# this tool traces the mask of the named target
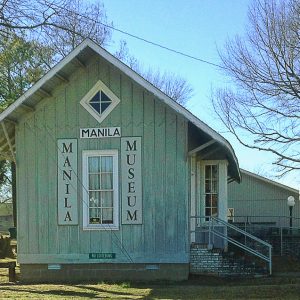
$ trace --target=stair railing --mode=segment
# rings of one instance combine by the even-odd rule
[[[270,276],[272,273],[272,245],[245,231],[227,222],[216,217],[205,217],[206,222],[200,225],[208,227],[208,241],[210,248],[212,245],[214,240],[214,236],[217,236],[223,240],[232,244],[238,247],[267,262],[269,267],[268,267]],[[239,241],[228,235],[228,228],[242,235],[244,239],[250,241],[258,243],[262,247],[266,247],[267,251],[267,254],[263,253],[257,249],[251,247],[250,243],[244,244]],[[216,230],[216,226],[220,227],[221,226],[225,228],[224,232]]]

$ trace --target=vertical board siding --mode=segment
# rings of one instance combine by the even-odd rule
[[[28,204],[28,214],[23,217],[25,218],[29,218],[28,223],[28,253],[39,253],[39,248],[38,250],[39,242],[39,225],[40,221],[38,217],[38,204],[36,192],[37,184],[37,168],[36,163],[37,153],[36,134],[37,130],[35,128],[35,120],[34,116],[28,120],[25,126],[25,160],[27,165],[26,172],[26,193]]]
[[[44,141],[44,135],[45,129],[41,126],[44,121],[44,109],[43,111],[35,116],[36,132],[36,139],[37,155],[36,159],[37,163],[36,167],[37,181],[36,185],[37,205],[38,219],[39,223],[37,225],[39,229],[39,233],[38,244],[40,253],[48,253],[48,242],[47,238],[48,230],[48,218],[49,220],[48,211],[48,192],[46,188],[49,181],[47,170],[47,156],[48,158],[47,148],[44,150],[42,149]]]
[[[248,175],[249,174],[242,173],[242,180],[241,184],[231,183],[228,186],[228,207],[232,207],[235,209],[234,216],[268,216],[272,217],[277,216],[289,217],[289,209],[287,203],[288,196],[295,196],[296,204],[293,210],[293,216],[299,218],[300,218],[300,213],[299,194],[295,193],[284,188]],[[257,221],[274,221],[276,218],[257,218]],[[288,222],[288,217],[286,220],[286,226]],[[300,226],[300,219],[297,224]]]
[[[143,218],[144,233],[145,243],[145,252],[149,254],[155,252],[155,209],[154,205],[155,201],[154,190],[154,180],[155,176],[154,169],[155,161],[154,150],[155,152],[154,143],[155,134],[154,127],[154,100],[148,93],[144,93],[144,123],[143,121],[144,128],[143,138],[142,142],[143,146],[143,164],[142,168],[143,180],[143,207],[144,211]]]
[[[21,251],[21,253],[28,253],[28,241],[29,219],[29,205],[28,201],[21,201],[27,198],[27,174],[26,155],[25,148],[26,150],[25,139],[25,128],[24,123],[18,126],[16,138],[16,148],[19,151],[16,153],[17,167],[17,186],[18,184],[17,193],[17,219],[18,217],[17,224],[18,228],[22,225],[22,230],[18,232],[18,251]]]
[[[186,237],[181,243],[179,238],[178,238],[177,249],[178,252],[188,251],[189,247],[189,235],[188,231],[189,221],[188,215],[189,207],[188,201],[184,201],[188,198],[188,169],[187,146],[187,135],[183,133],[187,132],[187,124],[183,119],[178,119],[177,124],[177,135],[176,156],[177,166],[176,173],[176,189],[177,193],[176,196],[177,216],[178,219],[177,224],[177,231],[178,237]]]
[[[177,242],[178,238],[177,233],[177,215],[176,206],[174,205],[175,199],[177,196],[176,190],[174,188],[176,181],[177,176],[180,176],[180,174],[176,174],[176,164],[173,163],[176,161],[176,151],[174,151],[177,142],[176,133],[177,128],[176,127],[177,119],[170,109],[166,109],[166,137],[165,141],[166,155],[166,168],[165,172],[166,176],[166,182],[165,187],[166,191],[165,199],[166,203],[165,210],[165,239],[166,247],[165,251],[168,253],[172,253],[177,247]]]
[[[144,94],[142,89],[131,83],[132,93],[131,107],[132,123],[132,136],[139,136],[143,137],[144,127],[143,128],[144,114]],[[145,237],[143,233],[143,226],[138,225],[134,225],[132,232],[134,237],[133,242],[133,251],[137,253],[143,253],[145,249],[144,247],[145,241]],[[141,142],[142,144],[142,171],[144,166],[143,161],[143,152],[144,142],[143,138]],[[143,187],[142,187],[142,194],[144,200]],[[144,223],[144,214],[143,215],[143,225]]]
[[[171,259],[172,263],[181,257],[186,257],[188,252],[188,175],[187,148],[187,122],[168,107],[103,60],[97,58],[84,69],[80,69],[72,75],[68,84],[61,84],[53,93],[53,97],[42,102],[32,116],[19,125],[17,138],[18,172],[19,222],[20,254],[34,253],[51,255],[70,254],[87,255],[92,252],[101,252],[116,253],[115,261],[130,262],[151,260],[156,261]],[[120,229],[115,231],[105,230],[82,230],[83,195],[82,178],[82,151],[89,149],[116,149],[120,152],[120,138],[86,139],[79,139],[79,129],[89,127],[107,127],[111,126],[120,126],[122,136],[142,136],[142,165],[143,225],[122,225],[120,218]],[[79,226],[57,226],[57,142],[58,138],[78,138],[78,196]],[[79,103],[82,98],[94,85],[100,79],[122,100],[100,125]]]
[[[155,180],[152,187],[154,190],[155,205],[154,203],[155,211],[154,217],[155,219],[155,252],[160,253],[164,253],[165,247],[165,208],[167,204],[166,202],[164,190],[165,186],[165,106],[159,101],[155,99],[154,108],[155,115],[154,122],[154,168]]]

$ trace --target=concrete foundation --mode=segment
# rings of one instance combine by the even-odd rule
[[[20,264],[21,282],[28,283],[67,282],[80,282],[87,281],[100,282],[104,280],[111,281],[145,281],[168,280],[176,281],[187,280],[189,273],[189,264],[59,264],[55,265],[51,264]]]

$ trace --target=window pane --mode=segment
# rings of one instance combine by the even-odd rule
[[[217,180],[218,176],[218,169],[217,165],[213,165],[211,166],[212,172],[212,178],[216,180]]]
[[[101,159],[101,172],[113,172],[113,158],[110,156],[102,156]]]
[[[205,215],[207,216],[211,216],[211,209],[210,208],[206,208],[205,211]]]
[[[214,195],[211,195],[212,200],[211,203],[212,208],[213,207],[217,207],[218,205],[218,197],[215,193]]]
[[[106,103],[101,103],[101,113],[102,113],[109,107],[110,103],[104,102]]]
[[[97,92],[90,101],[90,103],[100,103],[100,92]]]
[[[111,103],[112,101],[102,90],[101,92],[101,102],[107,102]]]
[[[89,192],[89,206],[92,207],[100,207],[101,203],[100,205],[100,192]]]
[[[205,177],[206,179],[210,179],[211,177],[211,167],[212,166],[209,165],[205,166]]]
[[[91,107],[98,113],[100,114],[100,104],[98,103],[90,103]]]
[[[112,224],[113,222],[113,209],[102,209],[102,223],[105,224]]]
[[[94,174],[90,175],[89,176],[89,189],[92,190],[99,190],[100,188],[100,175]]]
[[[113,187],[113,174],[111,173],[103,173],[101,177],[101,189],[103,190],[112,189]]]
[[[212,209],[212,216],[217,217],[218,213],[217,215],[217,208],[215,207],[213,208]]]
[[[205,185],[205,193],[207,193],[211,192],[211,190],[210,181],[206,180]]]
[[[101,192],[101,203],[102,207],[108,207],[112,208],[113,206],[113,192]]]
[[[89,157],[88,160],[88,165],[89,173],[99,173],[100,169],[100,157]]]
[[[216,193],[217,193],[218,186],[218,182],[216,180],[212,180],[211,183],[211,192]]]
[[[99,218],[99,223],[100,221],[100,209],[98,208],[90,208],[89,211],[89,216],[90,220],[92,218]]]
[[[207,207],[211,207],[211,196],[212,195],[208,194],[205,196],[205,206]]]

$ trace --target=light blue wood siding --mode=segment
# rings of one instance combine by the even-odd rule
[[[188,171],[187,148],[187,121],[105,61],[96,57],[85,69],[81,68],[71,76],[69,84],[62,84],[56,88],[51,98],[46,99],[38,105],[35,112],[29,114],[19,123],[17,131],[18,213],[18,256],[21,263],[30,263],[97,262],[101,260],[88,260],[88,253],[116,253],[116,260],[102,260],[106,262],[188,262],[189,245],[188,224]],[[142,136],[143,225],[120,225],[120,230],[112,231],[82,230],[82,150],[120,149],[120,138],[79,139],[79,129],[90,127],[109,127],[112,126],[121,126],[122,136]],[[78,190],[79,226],[57,226],[57,138],[78,138]],[[119,104],[100,125],[80,104],[80,100],[100,78],[121,100]]]
[[[282,222],[284,219],[284,225],[288,225],[289,219],[284,217],[289,217],[289,209],[287,205],[287,200],[288,196],[294,196],[296,203],[292,213],[294,217],[300,218],[300,207],[299,194],[296,193],[284,188],[242,172],[242,182],[239,184],[233,182],[228,185],[228,208],[234,208],[235,212],[235,216],[256,216],[260,217],[252,220],[269,222],[278,221],[280,220],[274,216],[282,216]],[[293,224],[300,226],[300,219],[298,222]],[[239,222],[239,217],[234,220]]]

